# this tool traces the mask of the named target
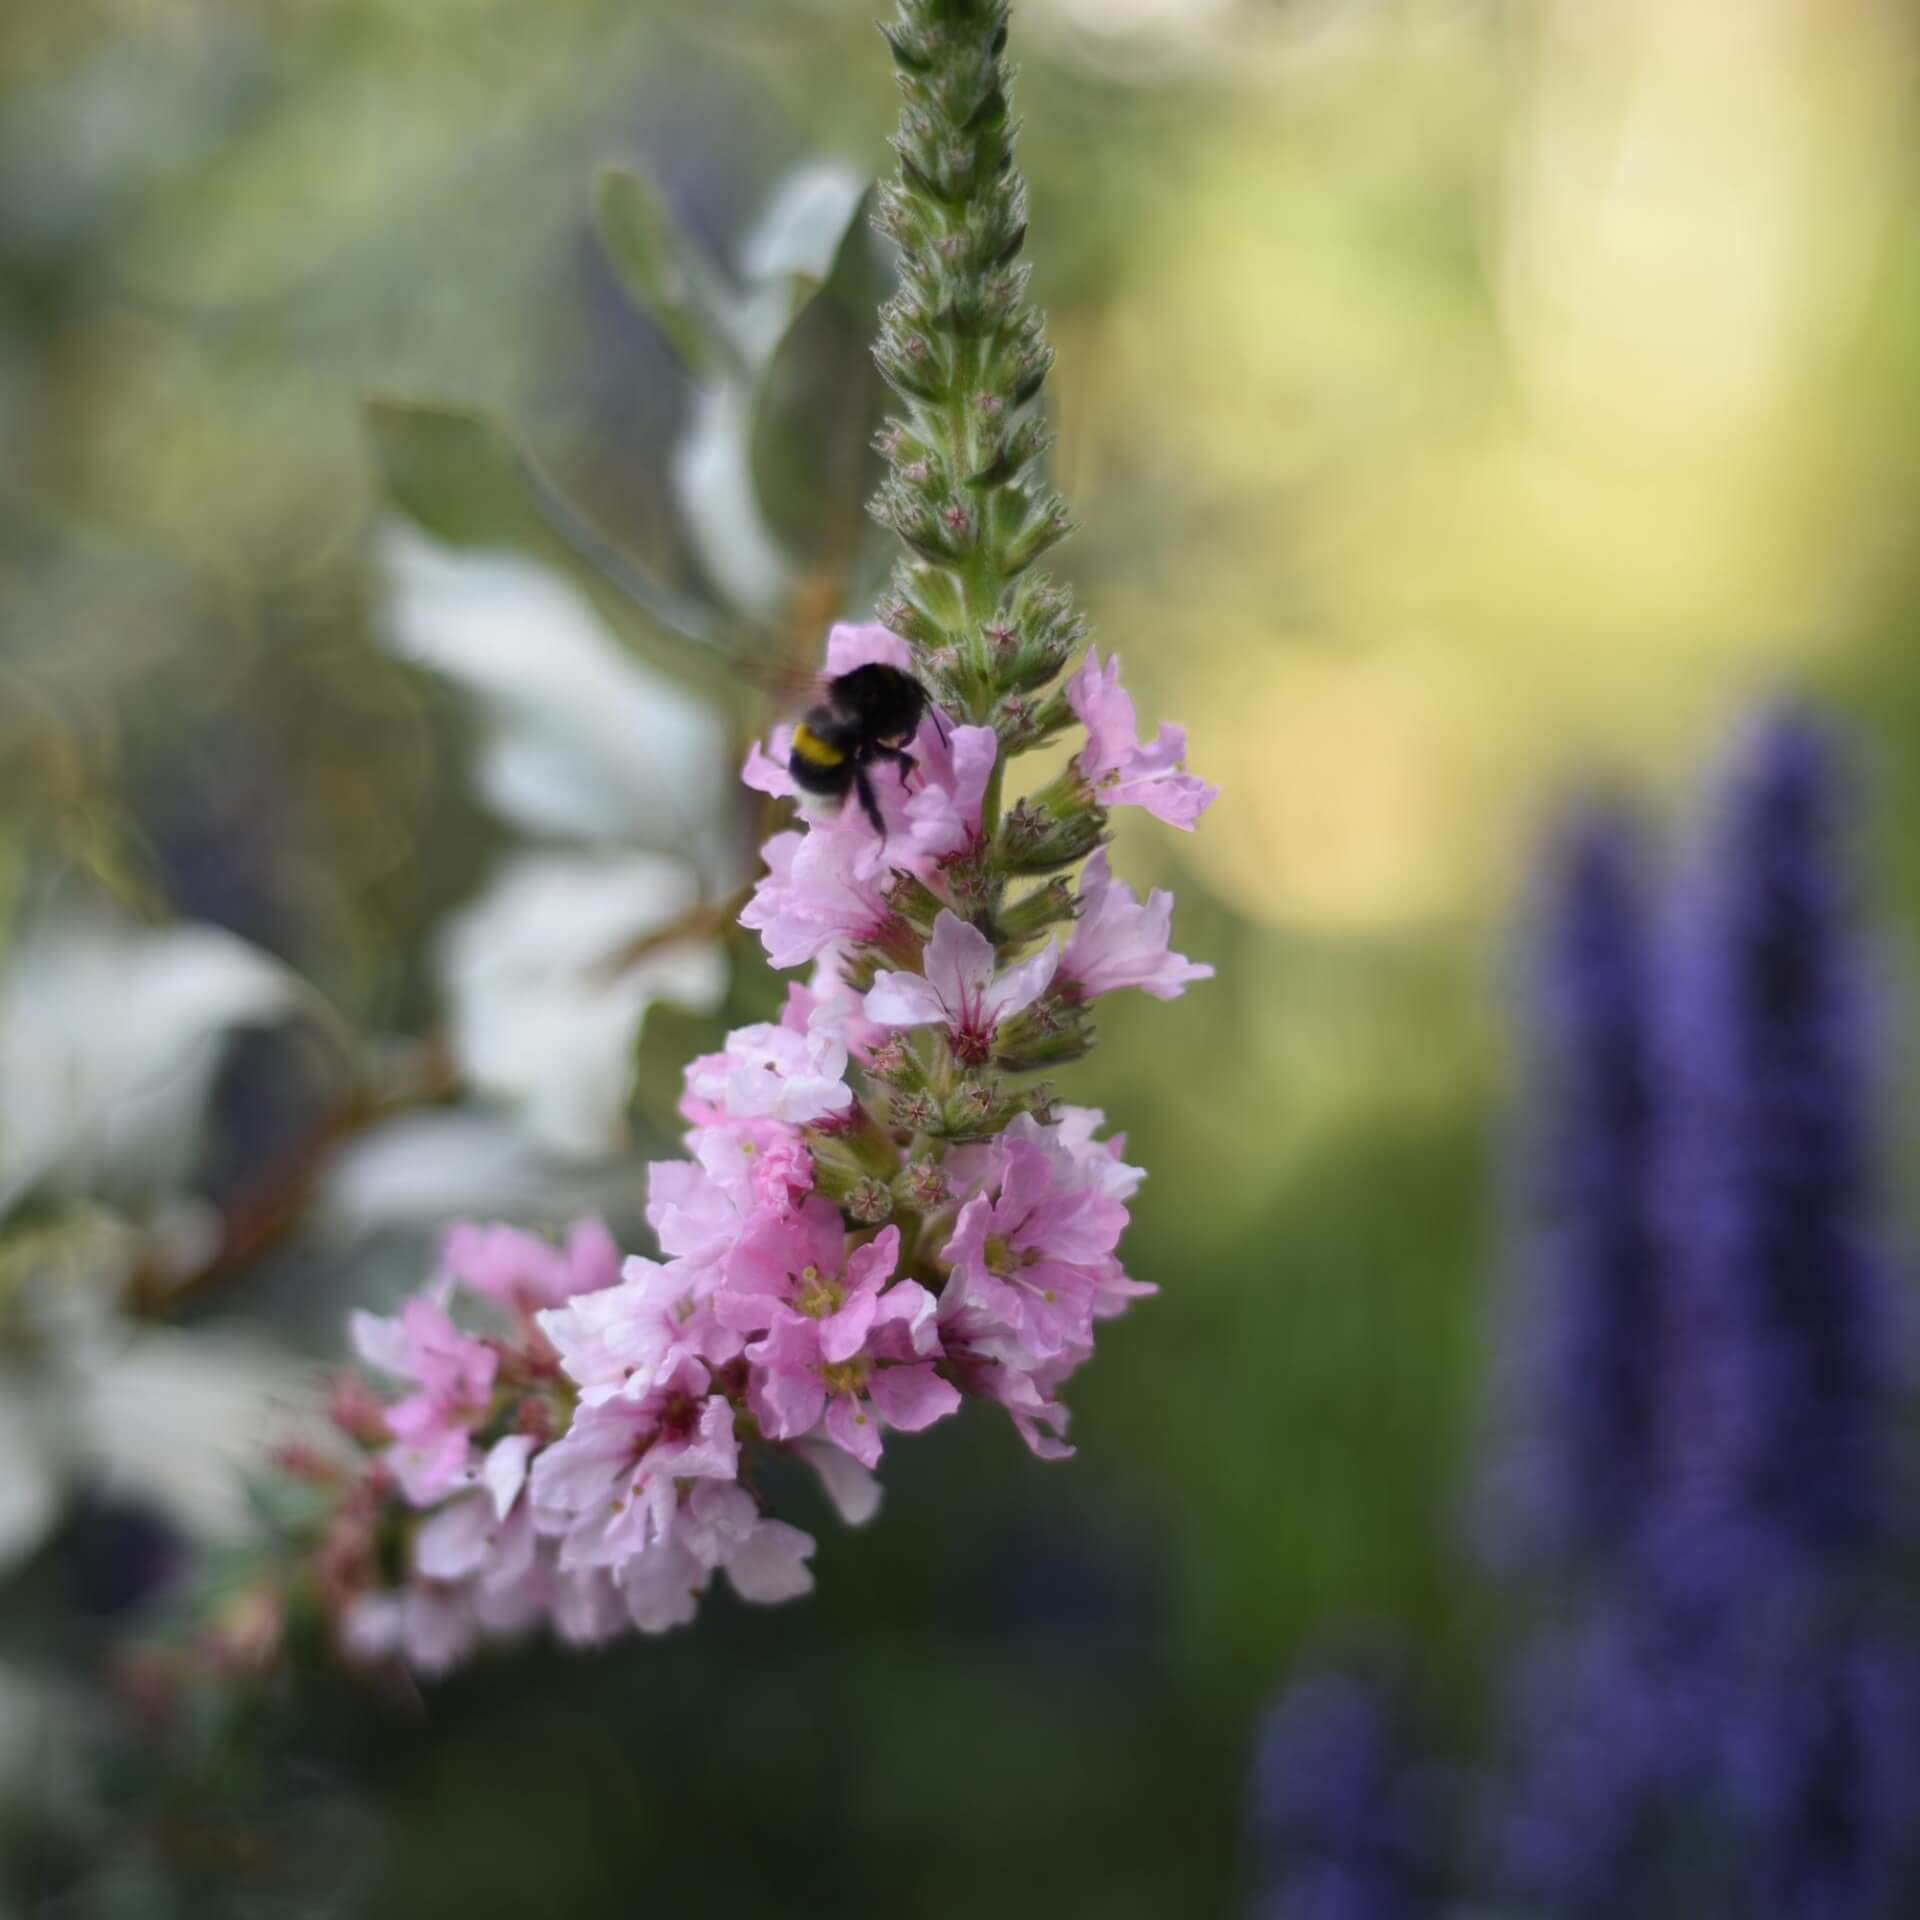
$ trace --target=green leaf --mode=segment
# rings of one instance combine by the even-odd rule
[[[396,507],[433,539],[457,548],[517,552],[552,568],[585,594],[618,637],[646,662],[732,709],[750,692],[739,671],[742,655],[753,650],[708,607],[659,583],[564,496],[499,425],[482,414],[449,406],[382,397],[369,400],[366,417],[389,497]]]
[[[750,453],[757,496],[767,521],[803,562],[848,570],[869,525],[865,506],[879,478],[880,464],[871,444],[886,405],[886,390],[871,359],[874,315],[889,277],[878,243],[869,230],[872,189],[860,199],[838,244],[824,281],[814,286],[796,275],[796,315],[771,356],[755,396]]]
[[[685,367],[698,378],[738,362],[721,316],[721,299],[705,263],[674,226],[663,196],[653,181],[631,170],[608,168],[599,178],[595,202],[595,224],[610,265],[634,304],[659,326]]]

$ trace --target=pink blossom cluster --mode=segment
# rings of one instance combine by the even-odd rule
[[[932,708],[913,747],[911,774],[878,770],[881,835],[858,807],[811,803],[764,847],[766,871],[742,916],[778,967],[812,966],[775,1021],[741,1028],[685,1072],[685,1157],[650,1167],[646,1215],[661,1256],[621,1258],[597,1222],[579,1226],[561,1249],[507,1227],[454,1228],[435,1283],[391,1319],[355,1318],[360,1357],[395,1384],[374,1425],[404,1537],[400,1577],[355,1588],[340,1615],[348,1648],[439,1671],[481,1640],[544,1620],[569,1642],[686,1623],[717,1572],[747,1601],[779,1602],[810,1590],[813,1538],[762,1507],[755,1464],[777,1450],[807,1463],[844,1520],[870,1518],[886,1435],[930,1428],[973,1398],[998,1404],[1036,1455],[1067,1455],[1063,1383],[1091,1355],[1097,1326],[1152,1289],[1127,1275],[1118,1252],[1141,1175],[1093,1110],[1057,1105],[1030,1070],[1084,1047],[1088,1003],[1129,986],[1165,1000],[1212,973],[1170,948],[1171,896],[1135,897],[1096,849],[1072,893],[1051,877],[1034,885],[1035,910],[1009,896],[1028,876],[995,864],[999,735]],[[1093,820],[1124,804],[1189,829],[1214,793],[1185,770],[1176,728],[1143,746],[1114,664],[1090,654],[1064,694],[1086,732],[1065,792]],[[910,670],[907,644],[882,627],[835,628],[827,652],[829,675],[872,661]],[[792,795],[780,736],[749,755],[744,778],[765,794]]]

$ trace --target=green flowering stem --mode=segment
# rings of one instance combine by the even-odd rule
[[[906,410],[881,435],[891,469],[872,509],[907,545],[882,617],[916,649],[921,672],[944,705],[976,724],[999,727],[1009,755],[1033,744],[1013,702],[1036,693],[1057,675],[1083,633],[1068,596],[1029,571],[1069,529],[1066,508],[1039,471],[1048,437],[1036,404],[1052,360],[1039,316],[1026,299],[1026,189],[1013,159],[1005,0],[900,0],[896,19],[885,28],[904,98],[895,148],[900,168],[881,196],[875,222],[901,249],[901,284],[882,314],[877,363]],[[984,811],[989,836],[998,824],[1001,776],[997,769]]]

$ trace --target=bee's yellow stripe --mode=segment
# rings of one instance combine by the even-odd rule
[[[824,769],[840,765],[846,757],[841,751],[822,740],[804,725],[795,728],[792,743],[792,753],[810,765]]]

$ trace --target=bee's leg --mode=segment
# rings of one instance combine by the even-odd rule
[[[894,765],[899,774],[903,787],[907,785],[909,776],[917,770],[917,764],[910,753],[901,748],[879,747],[873,750],[876,758],[884,759]]]
[[[886,837],[886,828],[865,766],[857,766],[854,773],[855,791],[862,809],[883,841]]]

